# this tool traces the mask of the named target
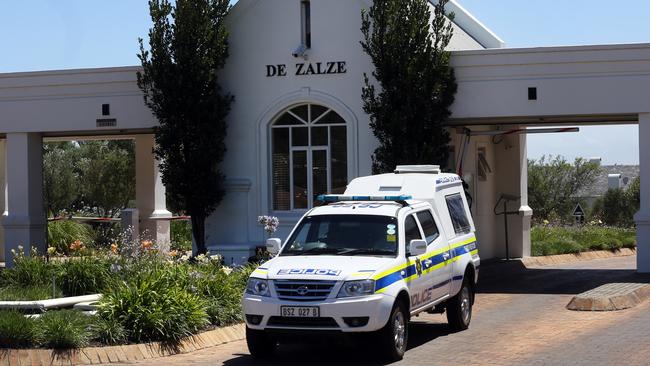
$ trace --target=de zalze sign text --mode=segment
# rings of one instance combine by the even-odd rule
[[[319,75],[326,75],[343,74],[347,73],[346,62],[344,61],[337,61],[333,62],[298,63],[296,63],[294,70],[288,70],[287,64],[266,65],[266,77],[282,77],[287,76],[290,72],[294,75],[298,76]]]

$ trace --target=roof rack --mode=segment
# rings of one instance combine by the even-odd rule
[[[397,166],[394,172],[396,174],[416,173],[429,174],[440,174],[441,170],[439,165],[403,165],[401,166]]]
[[[319,195],[316,200],[326,203],[332,203],[346,201],[362,201],[360,202],[369,201],[377,201],[382,202],[382,201],[399,203],[403,206],[408,206],[407,200],[413,199],[413,197],[405,195],[391,196],[360,196],[338,195]]]

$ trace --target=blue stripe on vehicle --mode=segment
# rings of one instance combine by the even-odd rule
[[[389,286],[394,283],[403,279],[401,272],[403,270],[398,270],[381,278],[377,280],[376,279],[375,287],[375,291],[378,291],[384,288]]]
[[[376,280],[375,287],[375,291],[381,290],[405,278],[409,278],[417,273],[417,268],[415,264],[413,264],[405,268],[395,271]],[[449,262],[455,258],[471,252],[478,248],[477,240],[468,244],[449,250],[450,256]],[[423,271],[445,262],[443,255],[445,253],[441,253],[421,262],[422,270]],[[440,287],[452,281],[462,280],[464,276],[455,276],[452,280],[448,280],[442,283],[434,285],[431,289]],[[401,275],[403,271],[405,275]]]

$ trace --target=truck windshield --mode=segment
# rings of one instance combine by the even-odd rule
[[[282,251],[280,256],[312,255],[348,255],[371,256],[396,256],[398,251],[397,219],[389,216],[363,215],[321,215],[308,217],[302,220]]]

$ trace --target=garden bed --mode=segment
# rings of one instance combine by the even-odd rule
[[[543,256],[567,254],[572,254],[584,252],[605,250],[614,251],[624,248],[632,249],[636,247],[636,231],[632,228],[623,228],[586,225],[588,226],[564,226],[541,225],[531,228],[531,252],[532,256]]]
[[[40,317],[26,317],[27,313],[17,310],[0,310],[0,347],[31,349],[35,348],[67,350],[95,346],[109,346],[153,342],[161,342],[172,347],[201,332],[242,322],[241,297],[253,266],[231,269],[223,266],[220,257],[199,256],[193,261],[188,260],[188,256],[175,253],[164,255],[157,252],[152,244],[146,241],[137,251],[115,249],[91,256],[80,256],[72,260],[48,260],[37,253],[27,256],[18,252],[14,268],[0,271],[0,299],[11,300],[41,300],[63,296],[78,296],[97,293],[101,295],[95,315],[71,309],[46,311]]]

